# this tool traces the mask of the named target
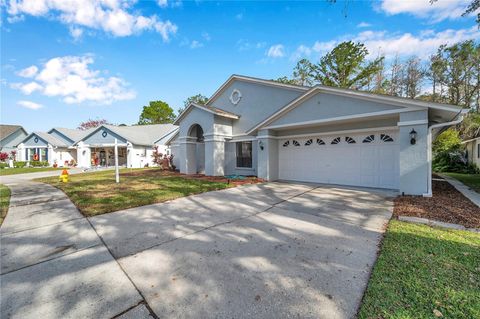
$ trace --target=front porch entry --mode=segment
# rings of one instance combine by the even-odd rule
[[[102,167],[115,166],[115,158],[114,147],[95,147],[91,149],[91,167]],[[118,166],[127,166],[127,147],[118,147]]]

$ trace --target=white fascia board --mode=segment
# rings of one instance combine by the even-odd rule
[[[376,112],[367,113],[350,115],[324,119],[307,121],[299,122],[284,124],[268,126],[264,127],[264,129],[271,129],[286,128],[302,126],[309,126],[318,124],[322,124],[347,120],[356,119],[362,119],[370,117],[374,117],[393,114],[412,111],[409,107],[408,109],[404,109],[388,110]]]

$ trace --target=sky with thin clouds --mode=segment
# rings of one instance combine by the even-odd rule
[[[351,40],[365,43],[372,57],[385,54],[387,61],[396,55],[405,59],[415,54],[425,60],[441,45],[471,39],[480,40],[480,31],[473,16],[460,17],[469,1],[438,1],[430,5],[430,0],[402,1],[392,0],[335,2],[259,2],[158,0],[154,1],[98,0],[0,0],[1,57],[0,88],[0,123],[21,124],[29,131],[46,131],[53,127],[75,127],[87,118],[104,118],[115,124],[135,124],[143,106],[152,100],[164,100],[175,109],[180,108],[187,97],[200,93],[210,96],[232,73],[269,79],[291,75],[295,62],[305,57],[314,62],[342,41]]]

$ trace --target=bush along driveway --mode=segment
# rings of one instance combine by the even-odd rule
[[[10,190],[7,186],[0,184],[0,226],[3,222],[3,221],[7,214],[9,206],[10,198]]]

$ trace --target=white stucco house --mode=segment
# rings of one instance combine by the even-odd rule
[[[170,148],[164,144],[166,140],[179,129],[171,124],[159,124],[160,125],[125,126],[103,125],[94,129],[83,130],[60,128],[53,128],[47,132],[33,132],[22,140],[18,145],[18,160],[33,161],[35,157],[40,161],[48,161],[49,165],[67,166],[73,163],[80,167],[87,168],[101,166],[114,166],[114,143],[116,137],[118,147],[119,165],[127,167],[138,168],[153,165],[152,158],[153,148],[155,144],[165,154],[170,154]]]
[[[100,126],[92,130],[78,141],[74,143],[77,151],[77,158],[78,166],[87,168],[94,166],[113,166],[115,161],[114,154],[114,149],[115,139],[117,139],[117,143],[119,159],[119,165],[131,168],[141,168],[154,165],[152,155],[154,146],[158,146],[159,153],[170,154],[170,149],[164,142],[178,130],[177,126],[170,124],[157,124],[155,125],[123,126],[105,125]]]
[[[77,152],[74,143],[86,135],[89,131],[75,130],[76,129],[60,128],[56,127],[46,132],[33,132],[23,139],[18,145],[18,160],[25,161],[33,161],[36,157],[40,161],[47,161],[51,167],[55,162],[59,167],[67,166],[72,163],[76,163],[77,159]]]
[[[17,144],[21,141],[28,135],[26,131],[22,126],[18,125],[12,125],[0,124],[0,152],[9,153],[9,154],[13,151],[17,151]],[[18,153],[16,156],[18,161]]]
[[[466,156],[469,163],[474,164],[479,168],[480,168],[480,137],[475,138],[471,139],[461,142],[464,144],[466,152]]]
[[[205,106],[192,104],[181,113],[174,123],[180,128],[167,142],[172,148],[175,159],[174,163],[185,174],[204,173],[208,175],[255,175],[269,181],[282,180],[335,184],[398,190],[402,194],[431,196],[431,142],[439,128],[459,123],[466,111],[456,106],[367,93],[318,85],[311,87],[297,86],[244,76],[233,75],[212,95]]]

